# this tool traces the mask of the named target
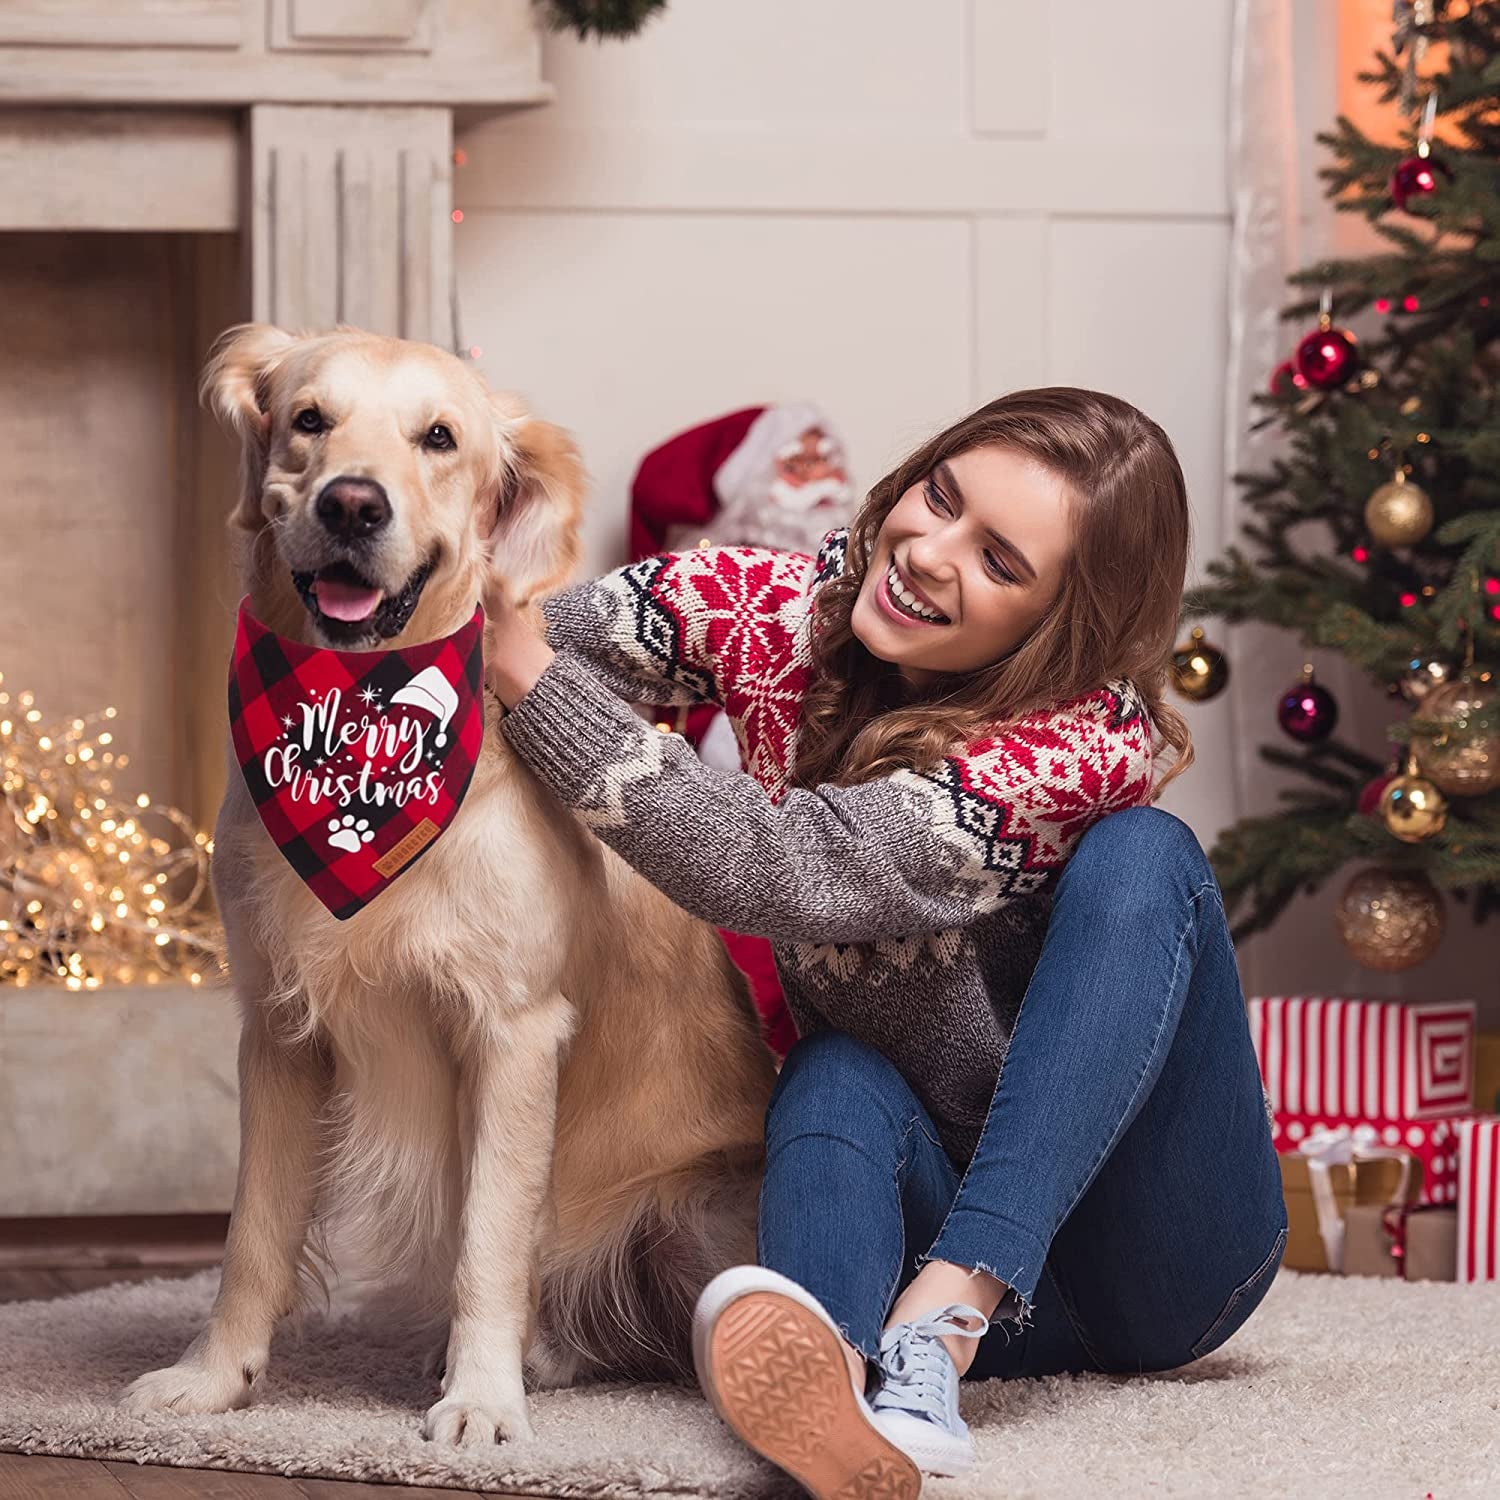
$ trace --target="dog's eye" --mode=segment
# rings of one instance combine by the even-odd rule
[[[312,434],[320,433],[324,428],[323,416],[316,407],[311,406],[302,409],[296,413],[293,419],[293,427],[300,432]]]
[[[425,434],[423,440],[424,446],[435,451],[448,451],[453,449],[456,445],[450,429],[445,424],[434,424]]]

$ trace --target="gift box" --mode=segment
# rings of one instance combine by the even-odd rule
[[[1455,1281],[1457,1268],[1457,1207],[1434,1206],[1402,1208],[1352,1202],[1345,1211],[1344,1274],[1403,1278],[1408,1280]]]
[[[1288,1237],[1281,1263],[1293,1271],[1344,1271],[1350,1216],[1362,1207],[1378,1213],[1392,1207],[1403,1209],[1415,1203],[1420,1192],[1423,1163],[1409,1151],[1379,1144],[1369,1127],[1340,1127],[1317,1131],[1297,1150],[1282,1152],[1278,1157],[1287,1209]]]
[[[1327,1130],[1357,1130],[1379,1145],[1408,1151],[1422,1166],[1421,1183],[1416,1203],[1421,1206],[1457,1204],[1458,1198],[1457,1124],[1472,1115],[1472,1111],[1436,1120],[1365,1120],[1350,1122],[1309,1115],[1298,1115],[1279,1110],[1273,1116],[1271,1127],[1273,1143],[1279,1153],[1294,1153],[1303,1148],[1303,1143]]]
[[[1466,1114],[1472,1110],[1476,1007],[1474,1001],[1422,1002],[1323,997],[1258,997],[1248,1000],[1249,1023],[1264,1086],[1275,1110],[1311,1122],[1353,1125],[1363,1121],[1419,1121]]]
[[[1305,1160],[1294,1153],[1282,1153],[1278,1158],[1287,1213],[1288,1235],[1281,1264],[1288,1270],[1326,1272],[1331,1269],[1320,1233]],[[1353,1203],[1354,1184],[1347,1174],[1340,1173],[1334,1190],[1339,1213],[1344,1216]]]
[[[1458,1131],[1459,1183],[1458,1208],[1457,1279],[1461,1282],[1500,1281],[1500,1266],[1497,1262],[1497,1224],[1500,1220],[1500,1115],[1489,1114],[1460,1121]]]
[[[1475,1047],[1473,1103],[1474,1109],[1482,1113],[1500,1113],[1500,1033],[1486,1032],[1477,1035]]]

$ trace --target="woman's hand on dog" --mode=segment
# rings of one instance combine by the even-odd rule
[[[492,574],[483,599],[485,615],[485,672],[488,685],[507,709],[512,708],[536,682],[555,654],[545,639],[539,613],[534,607],[519,606],[512,601],[507,581]]]

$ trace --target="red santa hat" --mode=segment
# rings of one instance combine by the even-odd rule
[[[814,552],[826,531],[849,521],[853,500],[844,444],[824,414],[812,403],[801,401],[743,408],[681,432],[646,454],[631,485],[630,554],[633,561],[663,551],[687,550],[705,540],[725,545],[749,545]]]

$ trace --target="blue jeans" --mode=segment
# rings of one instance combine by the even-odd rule
[[[1158,809],[1136,808],[1108,816],[1088,830],[1061,875],[1041,956],[1024,997],[980,1142],[967,1165],[950,1161],[922,1104],[884,1056],[842,1032],[816,1032],[798,1041],[783,1064],[767,1116],[767,1160],[758,1229],[759,1262],[794,1279],[819,1298],[851,1343],[872,1359],[894,1298],[929,1258],[988,1271],[1010,1288],[977,1352],[969,1378],[1033,1376],[1068,1371],[1136,1372],[1180,1367],[1219,1346],[1250,1316],[1276,1274],[1286,1239],[1286,1211],[1236,964],[1217,884],[1197,840],[1183,822]]]

